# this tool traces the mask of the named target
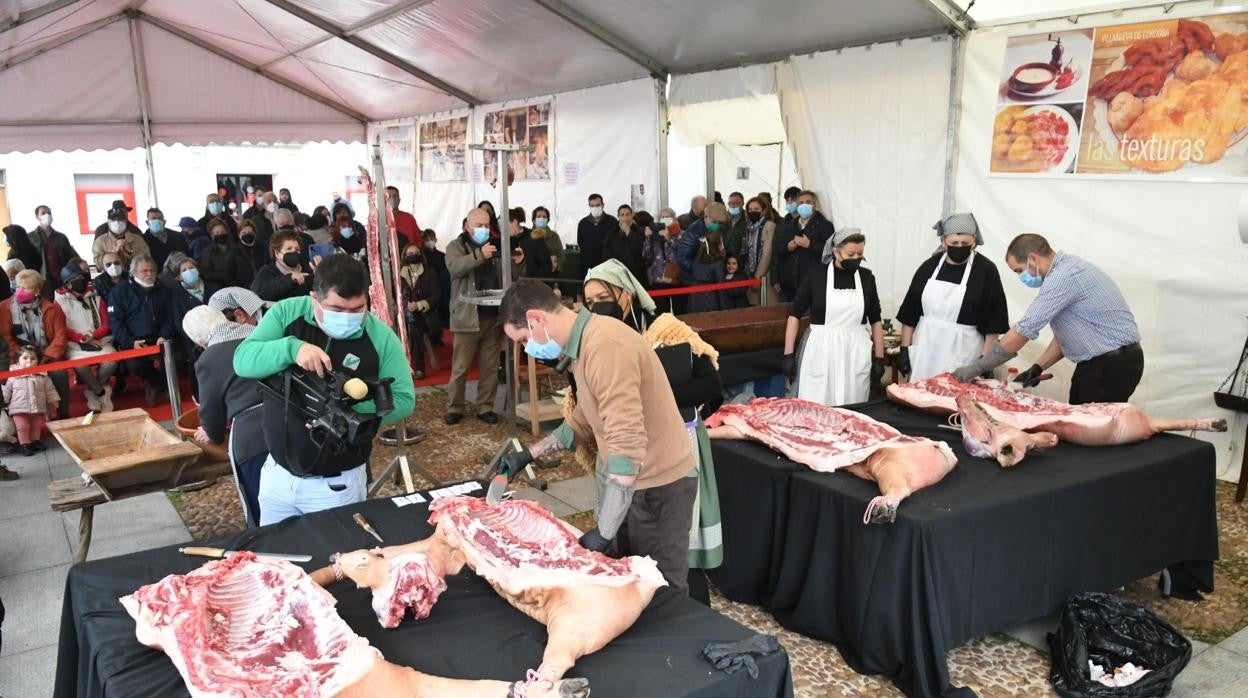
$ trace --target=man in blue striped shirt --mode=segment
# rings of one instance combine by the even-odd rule
[[[1053,250],[1045,238],[1032,234],[1018,235],[1010,244],[1006,256],[1007,264],[1025,285],[1040,290],[1020,321],[977,361],[954,371],[960,380],[967,380],[1007,362],[1029,341],[1036,339],[1045,325],[1051,326],[1054,338],[1037,363],[1014,378],[1026,387],[1037,386],[1043,371],[1065,357],[1076,364],[1069,397],[1070,404],[1128,401],[1142,377],[1144,362],[1137,325],[1127,303],[1113,280],[1099,268],[1076,256]]]

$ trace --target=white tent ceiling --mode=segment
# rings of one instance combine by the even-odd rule
[[[87,148],[142,147],[146,142],[219,143],[362,139],[366,123],[628,80],[746,63],[872,41],[937,33],[949,29],[944,0],[628,0],[12,0],[0,0],[0,152]]]

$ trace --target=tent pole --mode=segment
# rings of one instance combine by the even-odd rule
[[[159,204],[154,170],[150,115],[150,98],[141,37],[135,13],[127,11],[127,19],[130,35],[136,83],[140,103],[142,135],[145,153],[145,162],[148,175],[148,195],[151,207],[158,208]]]
[[[780,201],[782,197],[784,176],[784,157],[785,143],[783,141],[777,144],[779,148],[777,188],[775,201]]]
[[[954,204],[954,195],[953,191],[957,156],[956,150],[960,108],[959,102],[962,73],[959,66],[961,56],[962,36],[954,34],[951,41],[951,51],[952,55],[947,120],[945,176],[942,205],[942,219],[951,214]]]
[[[705,146],[705,168],[706,190],[706,196],[709,200],[713,200],[713,194],[715,190],[715,153],[716,143],[712,143]]]
[[[666,81],[661,81],[656,78],[655,82],[658,105],[659,127],[658,131],[659,139],[658,147],[659,169],[659,199],[660,209],[669,205],[669,155],[668,144],[670,128],[669,105],[666,93]]]

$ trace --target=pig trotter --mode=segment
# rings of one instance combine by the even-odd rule
[[[863,524],[890,524],[895,521],[897,510],[900,503],[898,498],[882,495],[872,499],[866,509],[863,519]]]
[[[575,678],[558,680],[542,677],[539,671],[530,669],[527,673],[526,680],[513,683],[507,694],[507,698],[585,698],[590,695],[589,681],[584,678]]]
[[[1198,420],[1196,431],[1225,432],[1228,430],[1227,420],[1218,418],[1218,419]]]

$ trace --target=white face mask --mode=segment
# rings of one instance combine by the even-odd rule
[[[672,217],[663,217],[658,220],[665,227],[670,226],[673,221]]]
[[[603,206],[591,206],[590,209],[591,217],[598,218],[602,216],[603,212]]]
[[[122,266],[119,264],[110,264],[106,266],[106,271],[110,277],[114,278],[119,277],[122,273]]]
[[[109,230],[114,234],[123,234],[126,230],[127,226],[125,221],[112,220],[108,222]]]
[[[45,226],[50,226],[52,221],[52,215],[49,213],[39,214],[38,218],[40,225]]]
[[[275,214],[278,209],[278,205],[275,203],[270,203],[265,206],[266,211],[271,215]]]

